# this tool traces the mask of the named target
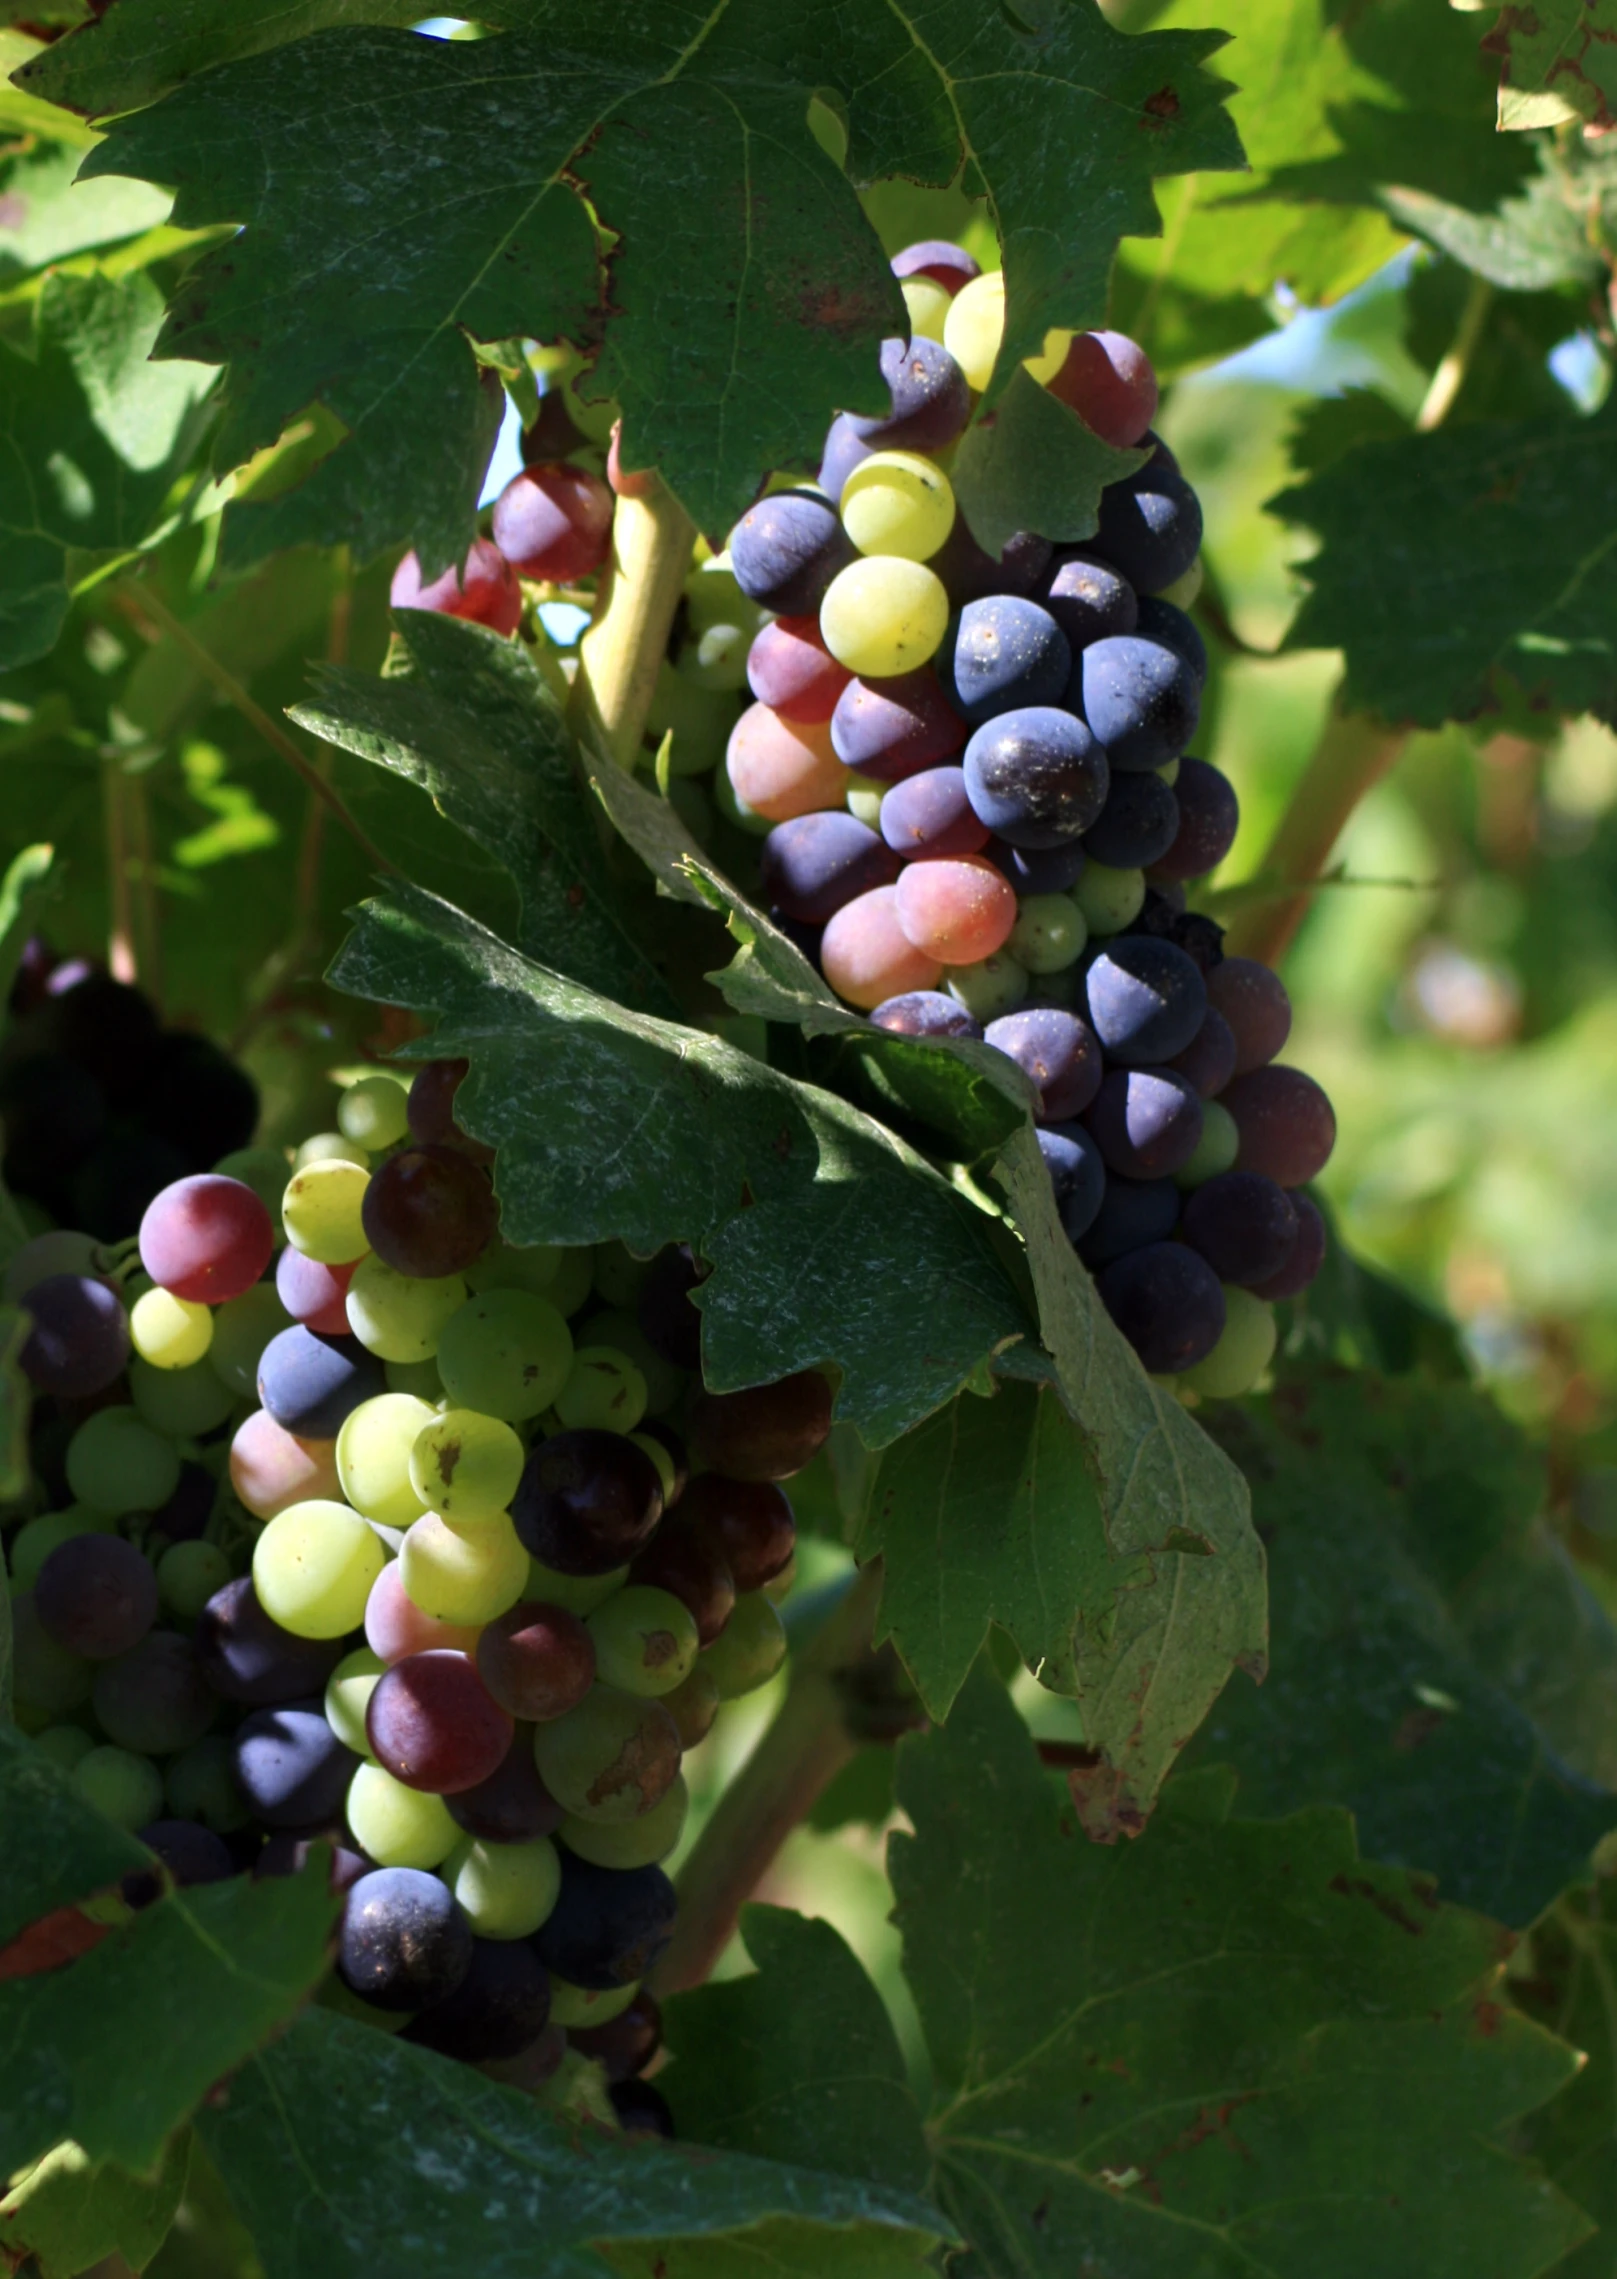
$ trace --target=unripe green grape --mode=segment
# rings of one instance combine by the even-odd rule
[[[157,1510],[170,1499],[180,1479],[180,1457],[172,1442],[153,1430],[133,1409],[113,1408],[99,1410],[80,1424],[67,1444],[65,1467],[68,1485],[77,1501],[113,1515]]]
[[[727,694],[736,692],[745,685],[748,652],[755,627],[756,612],[750,613],[755,623],[719,623],[703,628],[694,639],[685,641],[676,660],[676,670],[703,690]]]
[[[586,1304],[593,1287],[592,1251],[587,1247],[571,1247],[560,1251],[554,1278],[545,1293],[550,1302],[563,1317],[570,1320]]]
[[[625,1356],[639,1373],[646,1387],[645,1413],[656,1416],[666,1414],[680,1402],[690,1381],[690,1373],[663,1358],[641,1331],[634,1312],[609,1308],[590,1314],[580,1327],[579,1338],[592,1347],[605,1346]]]
[[[625,1586],[629,1571],[626,1565],[602,1575],[576,1576],[562,1574],[536,1559],[530,1558],[522,1598],[554,1606],[584,1618]]]
[[[34,1610],[33,1591],[18,1592],[11,1606],[13,1666],[17,1722],[30,1731],[38,1731],[89,1701],[93,1687],[95,1666],[57,1644],[42,1627]]]
[[[34,1736],[35,1746],[63,1771],[72,1772],[96,1744],[93,1736],[82,1727],[66,1724],[54,1724],[46,1727]]]
[[[443,1400],[442,1384],[434,1358],[415,1362],[384,1362],[384,1376],[388,1391],[409,1393],[433,1406]]]
[[[434,1418],[433,1408],[409,1394],[388,1392],[361,1403],[345,1419],[335,1443],[335,1459],[342,1492],[354,1509],[375,1524],[402,1531],[412,1525],[428,1507],[411,1482],[411,1453],[420,1431]]]
[[[202,1538],[174,1543],[159,1557],[156,1570],[161,1602],[184,1621],[195,1620],[212,1596],[231,1579],[232,1562],[220,1547]]]
[[[592,1253],[591,1266],[593,1288],[605,1307],[630,1310],[634,1309],[651,1261],[638,1259],[620,1242],[613,1241],[596,1245]]]
[[[457,1845],[443,1865],[442,1874],[478,1936],[498,1940],[513,1940],[531,1936],[550,1917],[560,1889],[560,1862],[554,1843],[543,1837],[519,1843],[487,1843],[469,1838]]]
[[[213,1314],[207,1303],[179,1298],[166,1289],[154,1285],[135,1300],[129,1311],[130,1338],[135,1353],[151,1367],[174,1372],[201,1361],[207,1353],[213,1337]]]
[[[1144,906],[1146,883],[1143,871],[1136,869],[1115,869],[1090,860],[1070,894],[1086,921],[1091,935],[1102,936],[1118,933],[1131,924]]]
[[[386,1562],[382,1544],[365,1520],[345,1505],[324,1499],[313,1499],[289,1506],[266,1523],[254,1547],[252,1569],[254,1590],[265,1612],[284,1629],[301,1638],[334,1639],[361,1626],[370,1589]]]
[[[951,611],[944,583],[924,563],[886,554],[866,554],[835,575],[820,605],[820,635],[836,661],[860,677],[888,678],[920,668],[935,655],[943,640]]]
[[[1176,785],[1180,771],[1180,760],[1176,757],[1154,771],[1161,781],[1171,789]]]
[[[948,290],[931,277],[915,276],[901,280],[901,288],[908,313],[910,338],[929,338],[942,345],[944,337],[944,328],[953,299]]]
[[[167,1439],[194,1439],[214,1430],[231,1416],[240,1398],[213,1367],[211,1349],[207,1356],[185,1368],[159,1368],[139,1357],[130,1359],[129,1382],[134,1408],[149,1426]]]
[[[230,1152],[211,1167],[215,1174],[236,1179],[250,1188],[264,1205],[271,1219],[277,1249],[284,1244],[285,1238],[281,1220],[281,1204],[291,1167],[285,1152],[270,1146],[252,1146]]]
[[[605,1429],[628,1435],[638,1426],[647,1411],[647,1382],[628,1354],[602,1344],[575,1347],[568,1376],[555,1397],[555,1411],[566,1429]]]
[[[1030,1003],[1039,1007],[1053,1006],[1083,1013],[1085,997],[1085,969],[1081,960],[1063,970],[1036,976],[1030,990]]]
[[[312,1998],[314,2004],[354,2023],[388,2035],[401,2034],[410,2022],[411,2013],[404,2011],[387,2011],[365,2001],[348,1987],[333,1969],[317,1988]]]
[[[496,1289],[517,1289],[547,1295],[557,1276],[564,1253],[558,1246],[542,1245],[519,1247],[506,1242],[498,1238],[465,1272],[464,1279],[474,1295]]]
[[[113,1515],[76,1503],[61,1511],[40,1515],[26,1522],[11,1541],[8,1562],[9,1575],[14,1591],[30,1591],[45,1560],[59,1544],[82,1534],[113,1531],[115,1523]]]
[[[1192,1189],[1233,1167],[1239,1149],[1240,1137],[1234,1118],[1216,1099],[1203,1102],[1203,1123],[1201,1136],[1190,1158],[1174,1175],[1176,1184],[1182,1189]]]
[[[973,965],[946,969],[942,987],[975,1018],[984,1024],[1018,1009],[1027,999],[1031,983],[1025,966],[1002,949]]]
[[[681,1839],[689,1808],[689,1793],[685,1778],[680,1774],[657,1804],[637,1819],[618,1825],[568,1816],[557,1831],[567,1849],[590,1863],[617,1870],[659,1864],[672,1855]]]
[[[412,1363],[435,1358],[445,1326],[466,1302],[466,1285],[460,1276],[417,1278],[400,1275],[373,1254],[362,1259],[349,1284],[345,1307],[352,1332],[367,1349],[386,1362]]]
[[[421,1612],[456,1625],[480,1625],[496,1619],[523,1596],[528,1579],[529,1559],[507,1515],[462,1534],[430,1511],[408,1529],[400,1554],[400,1578],[406,1595]]]
[[[649,1433],[635,1432],[626,1436],[650,1458],[657,1471],[665,1508],[673,1503],[679,1483],[679,1472],[672,1452],[663,1441]]]
[[[364,1165],[334,1154],[303,1162],[300,1149],[300,1167],[295,1169],[282,1198],[282,1219],[290,1242],[303,1254],[323,1264],[341,1264],[364,1257],[369,1249],[362,1222],[362,1207],[370,1176]]]
[[[349,1787],[346,1810],[348,1826],[360,1850],[382,1867],[414,1867],[424,1871],[438,1868],[463,1837],[440,1796],[408,1788],[375,1763],[365,1763],[355,1771]]]
[[[683,1750],[687,1752],[697,1747],[711,1730],[721,1704],[717,1683],[699,1655],[697,1665],[681,1685],[663,1698],[663,1705],[674,1718]]]
[[[765,1684],[781,1666],[787,1653],[787,1637],[777,1609],[761,1590],[739,1594],[724,1632],[700,1655],[700,1663],[712,1677],[722,1700],[737,1699]]]
[[[131,1832],[160,1816],[163,1802],[163,1779],[150,1758],[113,1746],[92,1747],[80,1760],[73,1772],[74,1782],[86,1799],[109,1819]]]
[[[1185,611],[1192,609],[1202,589],[1205,575],[1203,560],[1199,552],[1189,566],[1178,578],[1162,589],[1158,597]]]
[[[677,1726],[659,1702],[598,1683],[576,1708],[534,1727],[534,1754],[539,1773],[552,1797],[569,1814],[590,1820],[619,1823],[635,1819],[658,1803],[679,1773],[680,1749]]]
[[[595,1648],[599,1678],[629,1694],[658,1697],[673,1691],[694,1669],[700,1644],[695,1620],[683,1602],[666,1591],[650,1585],[630,1585],[608,1599],[588,1617],[587,1623]]]
[[[584,2028],[606,2024],[626,2010],[640,1990],[640,1982],[636,1981],[627,1986],[603,1990],[581,1988],[552,1974],[550,1981],[551,1996],[549,2018],[551,2024],[567,2028]]]
[[[690,624],[697,630],[724,623],[740,624],[756,613],[756,608],[741,591],[726,551],[711,556],[697,565],[686,578],[683,589]]]
[[[932,460],[921,454],[900,450],[874,451],[850,471],[839,502],[844,528],[862,555],[895,557],[922,564],[938,552],[950,535],[956,516],[955,496],[947,478]]]
[[[368,1647],[356,1648],[339,1661],[327,1682],[322,1703],[326,1720],[339,1741],[363,1758],[372,1755],[365,1721],[370,1697],[387,1665]]]
[[[869,829],[879,830],[881,806],[889,785],[851,771],[845,793],[845,804],[848,811]]]
[[[264,1350],[275,1336],[292,1325],[292,1318],[283,1306],[272,1282],[262,1282],[219,1308],[215,1315],[213,1340],[206,1363],[236,1398],[255,1399],[258,1367]]]
[[[1003,274],[995,270],[970,279],[953,297],[945,319],[944,344],[964,374],[970,387],[979,393],[985,390],[993,374],[1004,332],[1005,298]]]
[[[565,1381],[572,1362],[572,1339],[560,1309],[548,1299],[524,1290],[496,1289],[470,1299],[448,1320],[438,1344],[437,1362],[446,1393],[455,1405],[514,1422],[534,1417],[550,1407]]]
[[[797,1561],[795,1553],[781,1571],[762,1586],[762,1594],[773,1604],[778,1607],[789,1597],[797,1579]]]
[[[390,1147],[405,1137],[409,1129],[406,1108],[408,1087],[390,1074],[364,1077],[345,1091],[338,1103],[337,1120],[342,1135],[372,1153]]]
[[[409,1477],[420,1504],[456,1528],[491,1521],[506,1511],[520,1481],[526,1454],[521,1439],[510,1424],[467,1408],[454,1408],[429,1416],[415,1436],[409,1456]]]
[[[1032,895],[1021,901],[1007,947],[1019,963],[1032,975],[1053,975],[1075,966],[1089,938],[1086,921],[1069,894]]]
[[[369,1151],[360,1143],[350,1139],[340,1131],[327,1131],[310,1135],[296,1149],[293,1160],[294,1173],[321,1162],[343,1162],[365,1170],[369,1165]]]
[[[196,1821],[220,1834],[229,1834],[247,1825],[251,1816],[234,1777],[232,1743],[224,1736],[209,1734],[165,1761],[164,1769],[164,1800],[170,1816]]]
[[[1252,1390],[1270,1366],[1278,1336],[1273,1308],[1249,1291],[1227,1283],[1224,1287],[1226,1310],[1225,1326],[1211,1352],[1191,1368],[1178,1374],[1172,1381],[1174,1387],[1218,1399],[1236,1398]]]

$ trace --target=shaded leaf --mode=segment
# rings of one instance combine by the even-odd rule
[[[0,278],[9,282],[48,263],[152,229],[166,219],[170,202],[166,194],[145,184],[117,179],[81,184],[74,182],[83,149],[64,142],[41,142],[22,149],[0,163]]]
[[[1511,1977],[1511,1993],[1524,2012],[1586,2054],[1583,2068],[1552,2101],[1525,2119],[1517,2132],[1521,2148],[1542,2163],[1549,2177],[1600,2225],[1599,2232],[1557,2267],[1559,2279],[1610,2279],[1617,2266],[1617,1886],[1608,1875],[1568,1892],[1531,1934],[1530,1962]]]
[[[81,2147],[69,2141],[54,2147],[0,2198],[0,2251],[12,2257],[34,2257],[40,2279],[69,2279],[114,2255],[138,2272],[145,2269],[166,2237],[185,2189],[191,2149],[190,2131],[182,2130],[171,2139],[151,2176],[137,2176],[110,2165],[91,2163]]]
[[[28,1925],[58,1909],[86,1899],[114,1883],[128,1870],[150,1864],[147,1852],[132,1836],[110,1823],[90,1805],[59,1767],[9,1723],[0,1722],[0,1827],[29,1829],[28,1843],[0,1845],[0,1951],[7,1947]]]
[[[1092,433],[1069,408],[1019,368],[990,416],[975,423],[961,440],[949,476],[974,538],[991,554],[998,555],[1016,533],[1033,530],[1064,544],[1091,538],[1098,528],[1100,491],[1145,463],[1145,452],[1114,449]]]
[[[1482,44],[1484,54],[1499,61],[1498,125],[1502,129],[1530,129],[1577,121],[1604,132],[1617,123],[1617,9],[1610,0],[1535,0],[1531,8],[1506,4]]]

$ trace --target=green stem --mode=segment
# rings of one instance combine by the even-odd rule
[[[611,562],[601,588],[597,614],[580,643],[580,662],[569,709],[574,728],[628,769],[634,766],[697,533],[689,515],[660,481],[643,497],[619,497],[614,518]]]
[[[861,1665],[871,1662],[870,1634],[881,1589],[880,1563],[874,1562],[861,1571],[834,1614],[801,1654],[794,1655],[787,1692],[774,1720],[713,1811],[678,1879],[679,1915],[673,1940],[651,1979],[658,1995],[694,1986],[706,1978],[733,1934],[741,1907],[761,1881],[785,1841],[837,1773],[850,1761],[862,1739],[854,1678]]]
[[[1415,421],[1416,432],[1428,433],[1442,424],[1462,388],[1492,302],[1494,287],[1485,276],[1473,275],[1452,344],[1436,368]]]

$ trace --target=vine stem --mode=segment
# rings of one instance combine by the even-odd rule
[[[1489,311],[1495,288],[1486,277],[1474,273],[1452,343],[1435,370],[1414,423],[1416,432],[1429,433],[1442,424],[1462,388]]]
[[[708,1976],[734,1931],[742,1905],[759,1884],[787,1838],[860,1745],[850,1718],[846,1674],[867,1654],[882,1584],[879,1560],[859,1572],[840,1605],[800,1654],[794,1654],[788,1689],[775,1718],[714,1809],[678,1878],[679,1909],[673,1940],[651,1976],[652,1989],[661,1995],[698,1985]]]
[[[575,730],[606,749],[625,769],[634,767],[697,533],[693,521],[667,487],[655,478],[640,496],[619,496],[614,517],[612,550],[595,617],[583,637],[569,711]]]

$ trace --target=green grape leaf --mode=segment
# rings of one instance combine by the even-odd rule
[[[115,178],[95,183],[74,182],[83,149],[65,142],[33,142],[0,162],[0,280],[7,284],[46,264],[153,229],[166,220],[170,203],[167,194],[146,184]]]
[[[1617,9],[1612,0],[1534,0],[1534,6],[1505,5],[1481,44],[1485,56],[1499,58],[1498,126],[1504,130],[1526,130],[1576,122],[1601,133],[1617,124]]]
[[[202,2115],[198,2130],[272,2279],[361,2279],[408,2270],[417,2279],[529,2279],[539,2252],[547,2279],[599,2279],[604,2267],[641,2274],[691,2272],[678,2243],[702,2243],[701,2269],[742,2276],[771,2269],[785,2279],[925,2272],[927,2253],[948,2228],[912,2193],[808,2168],[679,2145],[629,2142],[609,2130],[571,2121],[461,2065],[315,2009],[241,2071],[223,2105]],[[737,2259],[709,2263],[707,2242]]]
[[[1006,258],[1008,317],[997,388],[1050,326],[1100,322],[1119,237],[1157,228],[1151,177],[1242,162],[1218,81],[1200,68],[1218,33],[1120,35],[1091,5],[1064,5],[1033,23],[954,0],[930,0],[907,15],[739,0],[601,15],[570,0],[491,0],[497,45],[440,41],[378,24],[335,26],[248,55],[211,7],[199,29],[212,65],[141,111],[114,66],[75,98],[124,109],[84,168],[172,185],[181,225],[240,223],[241,233],[194,265],[173,306],[160,352],[231,364],[218,451],[222,467],[261,449],[317,401],[340,423],[344,439],[291,491],[229,510],[221,558],[239,567],[295,540],[348,541],[366,558],[413,537],[430,572],[463,555],[493,434],[468,339],[566,338],[597,355],[588,391],[621,404],[629,464],[656,465],[705,530],[724,531],[773,467],[812,463],[836,409],[880,410],[877,345],[903,325],[902,300],[852,185],[897,172],[947,184],[968,158],[986,189]],[[33,61],[22,84],[38,92],[74,85],[75,60],[111,54],[96,25]],[[822,89],[844,107],[850,141],[845,176],[810,131],[809,97]],[[156,30],[130,84],[148,92],[166,69]],[[120,0],[135,50],[143,0]],[[454,200],[442,197],[443,167],[465,177]],[[334,83],[352,91],[339,116],[325,99]]]
[[[665,2040],[675,2063],[664,2083],[683,2135],[727,2150],[773,2157],[790,2141],[795,2159],[813,2167],[923,2193],[930,2165],[920,2119],[891,2022],[871,1982],[835,1929],[782,1908],[752,1904],[742,1911],[740,1931],[756,1971],[674,1997],[665,2007]]]
[[[1617,721],[1617,586],[1610,573],[1617,537],[1617,416],[1611,407],[1591,417],[1479,423],[1355,449],[1270,503],[1273,511],[1318,533],[1322,549],[1305,567],[1309,590],[1286,640],[1288,649],[1341,648],[1345,653],[1344,705],[1429,728],[1495,707],[1514,689],[1530,704]]]
[[[1599,2233],[1557,2267],[1558,2279],[1610,2279],[1617,2262],[1617,2163],[1612,2156],[1617,2140],[1617,1883],[1607,1875],[1567,1892],[1531,1933],[1530,1955],[1510,1983],[1513,1997],[1526,2014],[1586,2054],[1583,2069],[1554,2099],[1518,2124],[1520,2149],[1541,2163],[1547,2175],[1600,2226]]]
[[[1512,1924],[1527,1924],[1581,1871],[1617,1811],[1617,1633],[1535,1525],[1544,1492],[1542,1468],[1517,1431],[1472,1387],[1318,1370],[1293,1375],[1272,1398],[1212,1415],[1209,1425],[1249,1478],[1269,1561],[1274,1658],[1264,1687],[1227,1693],[1192,1744],[1195,1759],[1232,1762],[1252,1808],[1282,1813],[1331,1799],[1352,1808],[1363,1844],[1376,1856],[1432,1874],[1445,1894]]]
[[[137,2272],[146,2269],[167,2235],[185,2190],[192,2147],[188,2128],[170,2138],[152,2175],[134,2175],[108,2164],[91,2162],[80,2146],[68,2140],[52,2148],[0,2197],[0,2252],[17,2262],[33,2257],[40,2279],[71,2279],[113,2255]]]
[[[1078,1842],[1004,1692],[980,1676],[963,1693],[946,1728],[900,1745],[898,1797],[916,1832],[888,1841],[906,1975],[921,2015],[933,2072],[934,2194],[973,2244],[967,2270],[1066,2279],[1077,2269],[1150,2271],[1166,2279],[1237,2270],[1283,2279],[1484,2265],[1498,2279],[1531,2279],[1588,2233],[1583,2213],[1497,2142],[1504,2125],[1542,2105],[1574,2075],[1576,2055],[1505,2004],[1502,1965],[1512,1942],[1491,1923],[1440,1903],[1420,1879],[1360,1859],[1347,1812],[1318,1809],[1274,1824],[1226,1818],[1232,1785],[1217,1773],[1178,1781],[1143,1841],[1106,1850]]]
[[[152,280],[138,272],[123,279],[52,274],[36,302],[32,357],[0,345],[0,530],[6,538],[0,575],[0,670],[46,655],[55,642],[68,608],[67,549],[103,550],[139,546],[158,522],[172,481],[194,449],[214,375],[195,365],[146,361],[162,320],[162,301]]]
[[[835,1360],[843,1371],[837,1409],[879,1446],[944,1402],[991,1355],[1033,1333],[1015,1262],[1000,1247],[998,1222],[953,1190],[923,1159],[850,1105],[755,1061],[719,1039],[629,1011],[534,963],[437,898],[401,884],[366,906],[330,977],[347,992],[435,1015],[435,1028],[410,1054],[463,1053],[472,1065],[456,1099],[465,1128],[499,1149],[496,1177],[507,1235],[520,1243],[623,1240],[643,1255],[672,1239],[695,1241],[716,1266],[702,1293],[704,1370],[715,1388],[763,1382],[803,1366]]]
[[[1147,452],[1110,447],[1024,370],[1018,369],[992,412],[972,425],[960,442],[949,478],[973,536],[988,553],[998,555],[1017,532],[1031,530],[1064,544],[1091,538],[1098,528],[1100,491],[1145,463]]]
[[[293,709],[292,718],[324,740],[390,770],[429,793],[439,810],[510,874],[517,886],[522,912],[513,940],[521,951],[634,1007],[672,1018],[678,1011],[663,979],[624,924],[622,889],[608,875],[596,830],[580,794],[557,698],[520,645],[479,626],[420,610],[396,614],[397,640],[410,669],[382,677],[328,667],[315,675],[316,699]]]
[[[41,1918],[86,1899],[118,1881],[129,1870],[149,1865],[149,1855],[133,1836],[111,1824],[91,1806],[56,1765],[8,1722],[0,1722],[0,1824],[9,1829],[28,1828],[28,1842],[0,1845],[0,1951]]]

